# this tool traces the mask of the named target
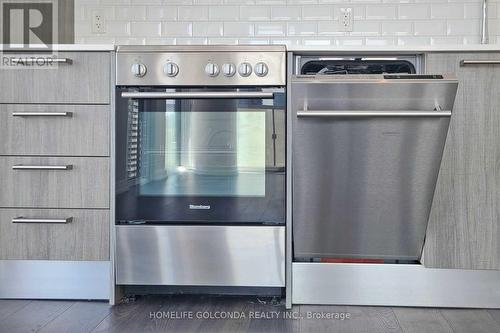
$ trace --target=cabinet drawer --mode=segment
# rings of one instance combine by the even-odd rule
[[[109,158],[90,157],[8,157],[0,157],[0,207],[16,208],[20,207],[39,208],[109,208]]]
[[[58,105],[0,104],[0,155],[49,155],[94,156],[109,156],[109,105]]]
[[[0,209],[0,260],[30,259],[35,260],[109,260],[109,210],[33,209]],[[67,219],[68,223],[61,223]]]
[[[111,65],[110,53],[102,52],[59,52],[56,57],[72,59],[70,63],[62,63],[52,67],[31,65],[4,68],[0,68],[0,103],[75,103],[108,104],[110,100],[110,73]],[[29,57],[29,54],[9,54],[9,57]]]

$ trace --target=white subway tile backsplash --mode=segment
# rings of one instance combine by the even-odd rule
[[[412,35],[413,33],[413,22],[409,21],[404,21],[401,20],[397,21],[386,21],[382,22],[382,35],[386,36],[389,35],[396,35],[400,36],[407,35]]]
[[[348,34],[344,31],[344,27],[341,25],[340,21],[321,21],[319,22],[318,23],[318,34],[321,35],[338,35],[342,36]]]
[[[153,37],[160,36],[161,34],[161,23],[159,22],[131,22],[130,25],[130,34],[133,36],[149,36]]]
[[[162,37],[164,38],[146,38],[145,43],[147,45],[170,45],[175,44],[176,41],[175,38],[168,38]]]
[[[146,7],[144,6],[125,7],[121,6],[117,6],[115,10],[115,16],[117,20],[123,20],[127,21],[136,20],[145,20],[146,18]]]
[[[208,44],[208,39],[204,38],[176,38],[176,44],[179,45],[203,45]]]
[[[379,37],[366,37],[365,40],[365,44],[368,46],[390,46],[395,44],[395,39],[391,37],[385,37],[387,38]]]
[[[237,6],[210,6],[209,9],[209,20],[230,21],[237,21],[239,18],[239,7]]]
[[[225,36],[239,37],[240,36],[244,37],[249,36],[253,36],[254,34],[254,25],[253,23],[241,22],[225,22],[224,25],[224,32]]]
[[[203,37],[208,36],[219,37],[223,37],[224,35],[223,23],[221,22],[194,22],[193,25],[193,36],[199,36]]]
[[[452,36],[449,36],[445,37],[431,37],[431,44],[434,45],[452,45],[459,44],[463,43],[460,41],[459,43],[459,38],[457,37]]]
[[[241,6],[240,9],[240,20],[245,21],[256,21],[269,20],[270,18],[271,7],[263,6]]]
[[[241,38],[238,40],[238,44],[247,45],[266,45],[270,44],[270,43],[269,39],[253,38]]]
[[[430,37],[406,36],[404,37],[398,37],[397,42],[397,44],[402,46],[415,45],[430,45]]]
[[[317,23],[315,22],[290,22],[289,21],[287,31],[288,29],[288,35],[293,36],[312,36],[317,34]]]
[[[181,21],[195,21],[208,20],[209,12],[209,7],[205,6],[180,6],[178,9],[178,19]]]
[[[431,44],[467,44],[479,42],[481,10],[481,0],[141,0],[75,0],[75,40],[81,43],[156,44],[258,44],[315,45],[362,45],[375,46]],[[489,0],[489,34],[491,42],[500,42],[500,0]],[[346,32],[341,24],[340,8],[353,8],[353,32]],[[104,15],[106,21],[105,33],[96,34],[92,30],[92,14],[97,10]]]
[[[326,20],[333,19],[334,12],[332,6],[324,5],[310,5],[306,6],[303,6],[302,11],[302,19],[307,20]]]
[[[419,21],[415,21],[414,26],[414,34],[418,36],[442,36],[446,35],[446,28],[447,28],[445,20],[423,20]]]
[[[377,21],[355,21],[353,25],[353,30],[351,33],[352,35],[361,36],[379,36],[380,34],[380,28],[381,24]]]
[[[464,5],[460,3],[450,3],[446,4],[431,4],[431,18],[446,19],[460,19],[464,18]]]
[[[480,21],[477,19],[471,19],[466,21],[462,20],[447,20],[447,34],[450,35],[464,36],[465,35],[479,35],[480,27]]]
[[[208,44],[211,45],[237,45],[238,43],[238,39],[236,38],[209,38],[208,40]]]
[[[430,6],[427,4],[403,4],[399,6],[398,11],[398,15],[400,19],[410,19],[414,20],[421,19],[430,19],[430,15],[431,11]]]
[[[162,35],[164,36],[175,37],[179,37],[192,36],[192,23],[188,22],[164,22],[162,25]]]
[[[113,22],[107,22],[106,25],[106,33],[107,35],[118,36],[126,36],[130,34],[130,23],[128,22],[121,22],[115,21]]]
[[[299,6],[275,6],[271,7],[271,20],[281,20],[285,21],[292,20],[300,20],[301,18],[301,7]]]
[[[284,36],[286,33],[286,24],[284,23],[279,23],[268,22],[264,23],[256,23],[255,26],[255,35],[260,36]]]
[[[335,38],[334,43],[335,41],[335,45],[342,46],[360,46],[364,45],[365,41],[365,38],[361,37],[337,37],[339,38]]]
[[[371,5],[373,6],[368,6],[366,9],[366,19],[372,19],[376,20],[385,19],[395,19],[396,17],[396,6],[388,5],[390,6],[384,5]]]
[[[175,6],[149,6],[147,7],[146,18],[148,20],[156,20],[173,21],[177,20],[177,7]]]

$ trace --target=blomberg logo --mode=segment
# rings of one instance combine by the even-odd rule
[[[189,207],[189,209],[202,210],[207,210],[211,209],[211,206],[209,205],[198,205],[190,204]]]

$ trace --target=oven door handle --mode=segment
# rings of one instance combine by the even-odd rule
[[[250,92],[246,91],[234,92],[220,92],[216,91],[212,92],[205,92],[121,92],[121,98],[142,99],[274,99],[274,92]]]

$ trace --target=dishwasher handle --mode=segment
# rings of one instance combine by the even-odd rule
[[[331,110],[322,111],[316,110],[302,110],[297,112],[297,117],[450,117],[452,112],[450,110],[430,111],[385,111],[371,111],[366,110],[360,111],[349,111],[341,110],[337,111]]]

